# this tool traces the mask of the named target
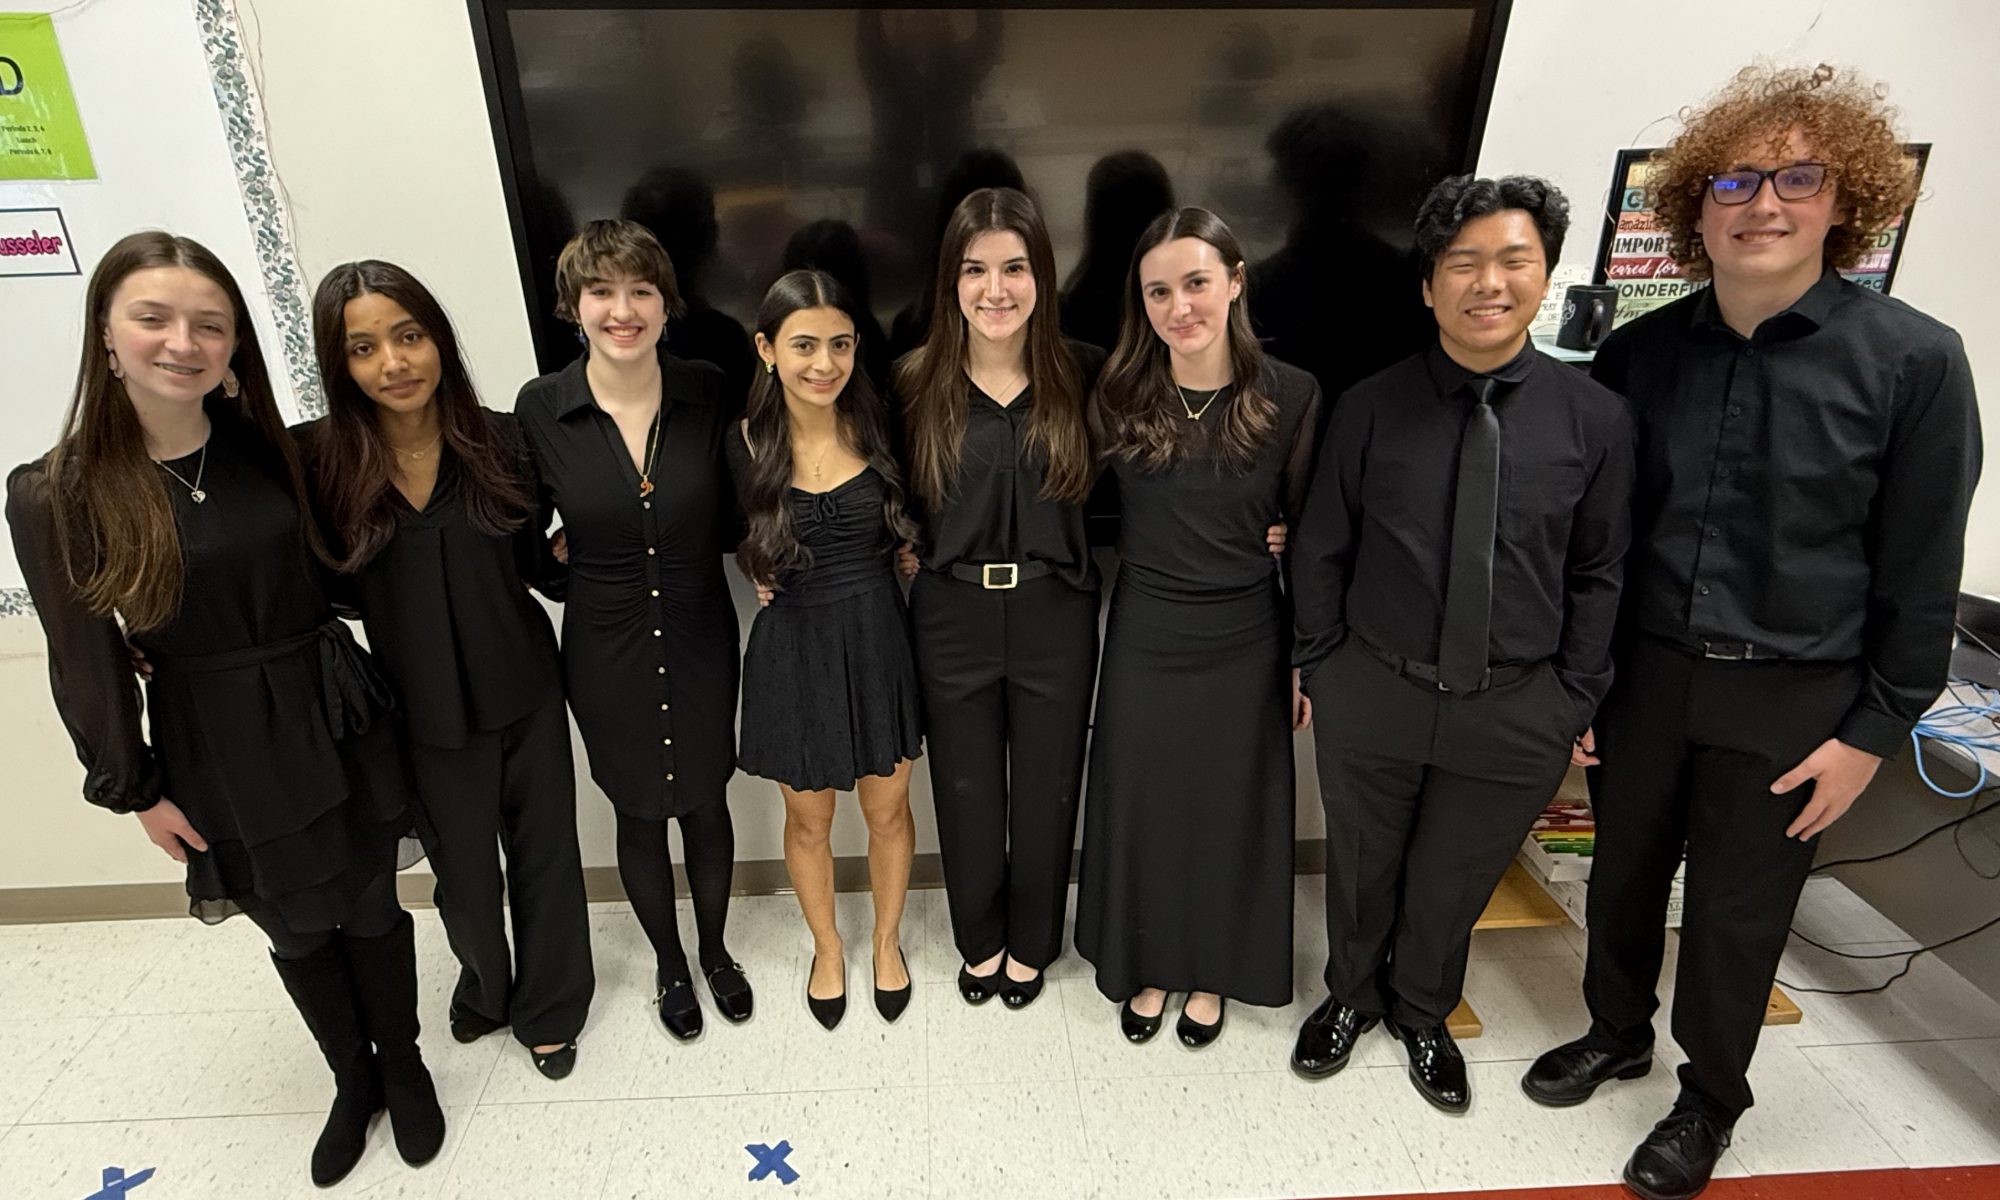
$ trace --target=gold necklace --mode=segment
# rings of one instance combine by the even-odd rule
[[[664,414],[657,411],[649,432],[645,466],[641,471],[639,495],[642,499],[651,495],[656,488],[650,477],[657,461],[657,455]]]
[[[1185,415],[1187,419],[1198,421],[1223,393],[1228,390],[1231,384],[1226,384],[1212,392],[1199,410],[1194,409],[1188,402],[1186,391],[1176,381],[1174,385],[1183,405]]]
[[[205,441],[200,452],[195,480],[191,483],[163,461],[155,460],[160,467],[190,490],[192,501],[199,504],[205,501],[207,492],[200,486],[205,470],[207,444]]]
[[[406,450],[391,443],[390,447],[395,454],[406,457],[416,461],[421,461],[435,448],[440,444],[442,437],[442,431],[427,445],[417,450]]]

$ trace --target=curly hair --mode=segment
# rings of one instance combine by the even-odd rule
[[[1446,178],[1433,187],[1420,206],[1414,225],[1415,243],[1421,279],[1432,280],[1437,259],[1445,253],[1466,224],[1478,218],[1513,209],[1523,210],[1532,220],[1543,246],[1546,271],[1552,271],[1561,254],[1570,221],[1568,200],[1558,188],[1538,177],[1514,175],[1494,180],[1466,174]]]
[[[1669,237],[1669,253],[1689,278],[1708,279],[1713,267],[1699,234],[1708,176],[1730,168],[1746,146],[1761,140],[1775,157],[1783,154],[1790,134],[1796,128],[1837,187],[1836,199],[1844,222],[1829,229],[1824,248],[1826,262],[1839,269],[1857,264],[1878,236],[1915,200],[1916,182],[1895,127],[1896,111],[1884,101],[1885,90],[1857,74],[1821,64],[1814,68],[1746,67],[1701,108],[1682,110],[1683,131],[1669,147],[1652,156],[1651,200],[1661,228]]]

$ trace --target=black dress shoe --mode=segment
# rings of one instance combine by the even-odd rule
[[[1467,1112],[1470,1104],[1470,1089],[1464,1058],[1445,1026],[1440,1024],[1416,1028],[1399,1027],[1394,1021],[1385,1021],[1385,1027],[1404,1044],[1409,1063],[1408,1074],[1413,1084],[1426,1101],[1442,1111],[1455,1114]]]
[[[1010,1009],[1018,1010],[1026,1007],[1039,997],[1045,986],[1045,973],[1039,972],[1033,979],[1025,981],[1014,980],[1010,977],[1004,978],[1000,994],[1003,1003]]]
[[[1214,1024],[1204,1024],[1194,1021],[1186,1011],[1186,999],[1176,1026],[1177,1035],[1181,1043],[1191,1049],[1201,1049],[1210,1045],[1220,1036],[1226,1016],[1226,1000],[1218,998],[1218,1015]]]
[[[671,1035],[681,1042],[689,1042],[700,1036],[704,1028],[703,1018],[690,979],[682,978],[670,984],[661,981],[656,997],[656,1004],[660,1021]]]
[[[967,965],[962,964],[956,978],[957,987],[962,999],[970,1005],[981,1005],[993,997],[1004,982],[1000,976],[1000,970],[982,976],[973,974]]]
[[[1150,1041],[1162,1028],[1166,997],[1162,997],[1162,1011],[1149,1017],[1140,1016],[1133,1009],[1129,998],[1120,1005],[1120,1025],[1123,1036],[1132,1044],[1143,1044]]]
[[[1540,1056],[1521,1079],[1522,1092],[1538,1103],[1553,1107],[1575,1106],[1589,1099],[1600,1085],[1611,1080],[1633,1080],[1648,1075],[1652,1065],[1652,1048],[1635,1053],[1609,1048],[1586,1037],[1553,1049]]]
[[[913,982],[908,975],[906,958],[898,946],[898,952],[906,977],[906,982],[901,988],[892,990],[882,988],[878,983],[874,987],[874,1002],[879,1014],[888,1022],[894,1023],[906,1010],[912,995]]]
[[[812,996],[810,990],[811,978],[816,961],[816,955],[809,969],[806,990],[806,1003],[812,1015],[826,1030],[831,1031],[840,1023],[846,1010],[847,999],[844,983],[844,962],[843,967],[843,989],[840,995],[827,999],[819,999]]]
[[[1340,1072],[1348,1063],[1359,1038],[1379,1023],[1379,1018],[1365,1015],[1328,997],[1309,1016],[1300,1029],[1291,1059],[1292,1071],[1306,1079],[1319,1081]]]
[[[531,1051],[531,1058],[537,1070],[548,1079],[559,1080],[567,1077],[573,1070],[577,1054],[577,1045],[573,1040],[553,1051],[546,1053]]]
[[[740,964],[730,962],[704,972],[713,999],[720,1015],[733,1024],[742,1024],[752,1017],[754,1005],[754,994]]]
[[[1661,1120],[1635,1150],[1624,1169],[1623,1182],[1645,1200],[1691,1200],[1706,1188],[1718,1159],[1731,1142],[1731,1130],[1692,1109],[1676,1106],[1665,1119]]]
[[[453,1006],[449,1015],[450,1032],[454,1040],[462,1044],[470,1044],[491,1033],[507,1027],[507,1021],[495,1020],[474,1012]]]

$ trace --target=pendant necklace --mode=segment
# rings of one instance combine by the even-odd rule
[[[641,480],[638,494],[642,499],[651,495],[655,491],[655,486],[650,477],[656,464],[663,413],[657,413],[649,432],[648,445],[645,465],[641,472]]]
[[[1187,393],[1176,381],[1175,388],[1183,404],[1184,414],[1188,420],[1199,421],[1205,413],[1230,386],[1226,384],[1212,392],[1198,411],[1188,401]]]
[[[206,493],[201,484],[205,468],[207,444],[205,441],[201,449],[195,479],[191,483],[163,461],[155,460],[159,466],[183,485],[189,489],[192,501],[199,504],[205,501]]]

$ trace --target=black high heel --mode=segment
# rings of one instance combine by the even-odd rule
[[[874,1003],[881,1016],[890,1023],[897,1021],[907,1008],[912,995],[913,982],[908,974],[906,957],[898,945],[898,955],[906,975],[906,983],[899,989],[890,990],[881,988],[878,984],[874,986]]]
[[[1167,997],[1163,996],[1161,1012],[1149,1017],[1140,1016],[1133,1009],[1130,997],[1120,1005],[1120,1025],[1123,1036],[1135,1045],[1148,1043],[1161,1030]]]
[[[844,964],[842,974],[842,991],[840,995],[826,1000],[812,997],[810,990],[811,979],[816,960],[816,954],[809,969],[806,987],[806,1003],[813,1017],[828,1031],[834,1030],[844,1016],[847,1004]]]
[[[958,992],[967,1004],[978,1006],[992,998],[998,990],[996,984],[1003,982],[1001,969],[984,976],[972,974],[968,965],[962,964],[956,979]]]

